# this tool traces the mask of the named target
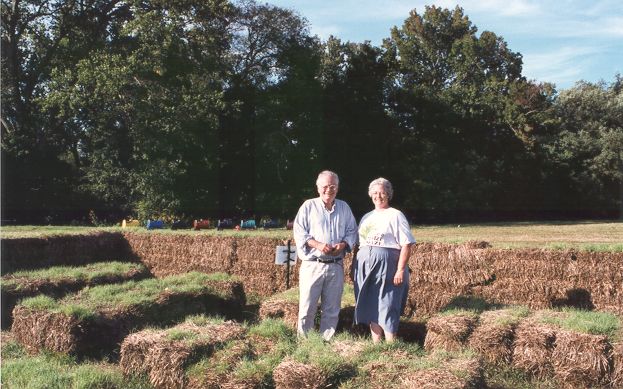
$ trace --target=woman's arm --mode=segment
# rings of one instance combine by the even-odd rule
[[[410,254],[410,250],[411,244],[401,245],[400,253],[397,270],[394,276],[393,284],[397,286],[403,283],[403,279],[404,273]]]
[[[357,254],[359,250],[359,245],[357,244],[353,247],[352,254],[352,258],[349,274],[350,279],[353,283],[355,279],[355,272],[357,265]]]

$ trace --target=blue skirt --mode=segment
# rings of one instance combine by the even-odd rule
[[[402,285],[394,286],[393,279],[397,269],[400,250],[380,247],[364,246],[358,252],[355,270],[354,285],[356,304],[354,320],[356,324],[368,324],[372,322],[378,323],[385,332],[396,333],[398,329],[399,319],[404,310],[407,299],[409,283],[409,272],[406,267]]]

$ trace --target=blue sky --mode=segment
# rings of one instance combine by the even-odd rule
[[[504,38],[510,49],[523,55],[523,75],[532,80],[555,83],[559,90],[571,87],[579,80],[594,82],[601,80],[611,83],[617,72],[623,75],[623,0],[471,0],[461,1],[443,0],[434,2],[394,0],[265,0],[271,4],[295,10],[309,21],[312,33],[324,40],[332,35],[345,41],[360,42],[367,40],[379,46],[383,38],[390,36],[390,29],[394,26],[401,26],[411,10],[415,8],[422,15],[426,4],[452,9],[458,4],[477,28],[479,33],[486,30],[491,31]]]

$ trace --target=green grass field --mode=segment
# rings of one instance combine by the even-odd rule
[[[623,221],[578,221],[574,222],[530,222],[442,225],[412,225],[414,235],[419,242],[432,242],[459,243],[472,240],[487,241],[495,248],[525,248],[574,249],[592,251],[604,251],[623,252]],[[190,230],[174,230],[166,229],[149,231],[142,227],[127,228],[113,227],[32,226],[1,226],[0,233],[2,239],[41,237],[70,234],[86,234],[98,232],[120,232],[127,231],[145,233],[170,234],[186,234],[220,236],[258,236],[282,239],[292,239],[292,232],[284,229],[264,230],[246,230],[240,231],[230,230],[218,231],[214,229],[196,231]]]

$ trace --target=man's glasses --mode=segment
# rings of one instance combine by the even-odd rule
[[[326,185],[322,186],[318,185],[318,188],[324,191],[326,190],[335,191],[337,189],[337,185]]]

